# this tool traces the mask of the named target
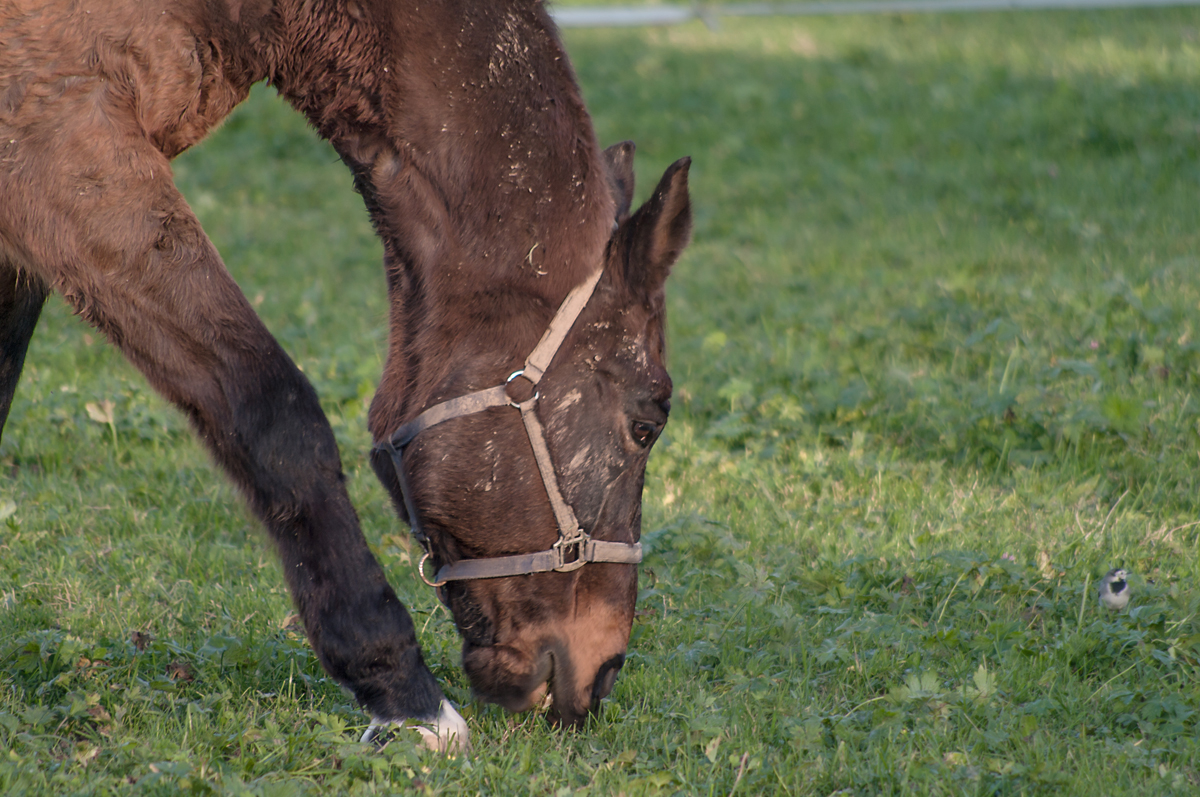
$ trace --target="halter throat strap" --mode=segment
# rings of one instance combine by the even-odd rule
[[[563,498],[536,408],[539,397],[537,386],[569,332],[593,294],[603,272],[602,268],[596,270],[566,296],[539,342],[527,357],[521,369],[510,375],[504,384],[473,392],[435,405],[400,427],[373,450],[388,452],[393,463],[413,534],[425,551],[418,567],[422,580],[435,587],[451,581],[502,577],[552,571],[570,572],[589,562],[636,564],[642,560],[641,544],[595,540],[581,528],[572,508]],[[518,410],[529,440],[546,493],[558,526],[559,540],[550,549],[528,554],[463,560],[441,567],[431,582],[424,573],[424,563],[432,557],[430,541],[423,528],[403,462],[403,449],[423,431],[445,421],[501,406],[510,406]]]

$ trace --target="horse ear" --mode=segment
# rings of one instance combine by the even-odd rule
[[[688,186],[688,175],[691,159],[686,156],[668,167],[654,193],[629,221],[627,235],[629,259],[626,267],[627,283],[648,297],[661,290],[671,268],[689,242],[692,228],[692,218]]]
[[[635,144],[631,141],[624,141],[606,148],[603,153],[607,167],[610,185],[617,205],[616,222],[621,223],[628,218],[633,198],[635,182],[633,167]]]

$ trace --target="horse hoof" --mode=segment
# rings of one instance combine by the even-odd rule
[[[448,700],[442,699],[439,715],[432,720],[424,722],[408,719],[387,720],[380,718],[374,718],[360,740],[364,744],[375,740],[381,743],[386,742],[392,728],[410,728],[419,732],[424,745],[434,751],[453,754],[465,752],[470,749],[468,728],[466,722]]]

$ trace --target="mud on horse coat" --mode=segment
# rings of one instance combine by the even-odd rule
[[[667,419],[671,384],[664,362],[663,283],[691,233],[686,158],[668,169],[651,199],[631,216],[632,144],[600,151],[566,56],[546,11],[538,2],[415,3],[381,0],[0,0],[0,425],[6,419],[30,337],[49,291],[54,290],[120,349],[182,411],[267,527],[313,649],[328,673],[351,690],[377,724],[416,718],[432,746],[464,744],[467,730],[423,662],[411,619],[369,551],[347,494],[336,444],[313,389],[257,318],[172,181],[169,160],[204,137],[260,80],[267,80],[330,141],[347,164],[384,246],[390,329],[386,366],[368,420],[377,444],[432,405],[502,383],[532,351],[568,292],[602,267],[598,284],[541,379],[537,408],[555,481],[589,539],[631,545],[639,539],[641,495],[647,452]],[[463,663],[478,697],[521,711],[552,692],[551,720],[576,725],[606,696],[624,659],[636,592],[637,566],[608,560],[561,572],[449,582],[440,589],[463,637]],[[405,448],[402,467],[435,566],[548,550],[561,534],[519,412],[497,405],[426,429]],[[371,459],[402,517],[408,515],[392,460],[378,449]]]

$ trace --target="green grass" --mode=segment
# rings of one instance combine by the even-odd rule
[[[345,169],[270,92],[260,89],[215,137],[178,161],[177,178],[248,296],[319,389],[339,440],[366,533],[416,618],[428,658],[453,699],[465,702],[476,745],[471,755],[445,760],[398,741],[380,753],[354,742],[365,718],[322,673],[290,618],[290,603],[267,541],[176,416],[120,358],[54,300],[37,334],[0,453],[0,793],[124,792],[542,794],[1121,794],[1194,793],[1200,783],[1200,201],[1200,11],[1161,11],[737,20],[665,30],[570,31],[567,40],[602,141],[638,140],[642,197],[671,160],[692,154],[696,239],[668,286],[676,407],[647,479],[643,588],[628,663],[602,717],[580,733],[551,732],[541,719],[470,704],[452,622],[412,573],[411,547],[366,464],[365,410],[383,358],[385,302],[378,249]],[[1093,600],[1097,577],[1119,563],[1135,572],[1133,610],[1109,616]]]

